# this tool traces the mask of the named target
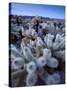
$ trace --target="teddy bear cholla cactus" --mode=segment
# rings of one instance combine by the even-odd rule
[[[46,35],[45,37],[47,37],[47,39],[45,39],[45,43],[47,44],[47,48],[43,50],[43,56],[39,58],[36,60],[36,64],[37,66],[39,65],[39,68],[43,68],[46,65],[46,66],[49,66],[50,68],[57,68],[59,64],[58,59],[52,56],[52,51],[51,50],[53,50],[54,52],[57,52],[54,55],[56,55],[56,57],[58,56],[60,58],[60,56],[58,55],[58,53],[62,55],[64,61],[65,58],[64,58],[64,51],[62,49],[64,49],[64,46],[66,46],[64,44],[66,44],[64,43],[64,37],[62,35],[58,35],[57,33],[56,38],[54,37],[54,35],[51,35],[51,34]],[[51,84],[52,83],[52,84],[57,84],[60,83],[60,76],[57,74],[51,76],[51,75],[48,75],[47,80],[45,80],[45,82],[46,84]],[[57,49],[53,46],[54,45],[54,43],[57,43],[57,41],[60,41],[61,42],[61,44],[59,42],[58,45],[60,46],[61,45],[61,47],[59,47]],[[57,80],[55,80],[55,78],[58,78],[58,81]],[[57,38],[57,36],[59,36],[60,38]],[[53,39],[56,39],[53,41]],[[59,51],[61,49],[61,51]],[[49,49],[46,49],[49,48]],[[47,39],[49,39],[47,40]],[[50,43],[52,43],[50,44]],[[61,53],[61,52],[63,52]],[[47,37],[48,36],[48,37]],[[46,43],[47,42],[47,43]],[[57,50],[57,51],[56,50]],[[57,55],[56,54],[57,54]],[[37,64],[38,64],[38,65]]]
[[[26,81],[27,80],[26,82],[27,86],[31,84],[28,84],[31,83],[32,85],[32,82],[34,86],[36,83],[36,79],[34,83],[33,81],[33,77],[32,74],[33,76],[35,72],[35,75],[37,78],[37,74],[36,73],[38,73],[37,68],[42,68],[47,65],[52,68],[57,68],[58,67],[58,63],[57,59],[53,58],[52,59],[50,54],[49,52],[48,57],[45,57],[45,55],[37,59],[33,62],[31,60],[31,62],[27,64],[27,68],[28,74]],[[45,54],[48,53],[49,49],[48,49],[44,51]],[[48,60],[49,60],[49,61],[48,62]],[[35,80],[35,77],[34,78]],[[45,78],[45,77],[44,76],[44,78]],[[32,79],[32,80],[31,81],[31,79]]]
[[[27,45],[22,41],[21,45],[21,49],[22,53],[21,52],[22,59],[20,58],[15,59],[15,61],[18,61],[17,68],[17,69],[19,68],[20,70],[19,64],[21,67],[21,63],[20,63],[21,61],[23,65],[26,65],[26,68],[25,68],[28,74],[26,76],[25,82],[27,86],[37,85],[36,84],[36,83],[38,79],[37,80],[38,74],[39,76],[44,82],[44,84],[49,84],[47,85],[52,84],[56,84],[60,83],[60,78],[59,74],[54,74],[50,75],[46,70],[46,68],[44,72],[46,75],[42,75],[42,71],[44,68],[44,67],[48,66],[50,68],[54,68],[54,69],[58,67],[59,65],[59,58],[63,60],[61,61],[65,60],[64,53],[65,55],[65,46],[64,48],[65,44],[65,36],[63,35],[57,34],[55,38],[55,36],[50,34],[46,34],[46,36],[44,36],[44,41],[39,37],[37,37],[36,41],[35,39],[35,44],[34,44],[30,41],[29,45]],[[34,56],[32,51],[31,48],[32,46],[35,47],[35,51],[38,47],[41,48],[42,54],[43,55],[38,57],[36,56],[37,57]],[[40,52],[38,51],[35,53],[37,54]],[[46,44],[45,46],[47,47],[43,47],[44,44]],[[15,65],[13,64],[15,67],[16,69],[16,63]],[[41,70],[40,72],[38,71],[40,68]],[[41,72],[41,76],[40,74]],[[25,62],[22,62],[23,61]]]
[[[44,42],[45,42],[48,48],[52,48],[53,44],[54,35],[48,34],[44,37]]]
[[[33,73],[31,73],[27,75],[26,82],[26,86],[34,86],[36,84],[37,80],[37,74]]]
[[[22,52],[24,57],[28,62],[33,60],[34,58],[34,57],[29,47],[28,47],[24,45],[24,47],[21,43]]]
[[[11,45],[11,69],[13,70],[17,70],[24,66],[24,58],[22,54],[21,56],[21,52],[20,54],[18,50],[14,45]]]
[[[32,24],[31,23],[27,23],[29,24],[29,29],[28,29],[23,33],[26,34],[28,36],[32,36],[37,37],[38,35],[36,31],[34,31],[36,30],[32,28]]]
[[[50,74],[45,70],[42,68],[41,67],[38,71],[38,73],[40,77],[46,85],[59,84],[61,80],[60,81],[61,77],[60,79],[60,74],[58,72],[54,72],[51,74]]]
[[[24,67],[24,59],[19,57],[17,58],[16,58],[12,61],[11,65],[12,69],[17,70],[21,68],[23,65]]]
[[[53,44],[53,50],[61,50],[65,48],[65,36],[63,36],[59,34],[57,34],[55,40],[55,42]]]
[[[58,73],[54,73],[51,75],[48,74],[46,78],[45,77],[45,81],[46,85],[57,84],[61,83],[60,82],[60,75]]]

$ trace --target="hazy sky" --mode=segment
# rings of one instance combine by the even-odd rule
[[[12,3],[11,6],[11,14],[19,15],[23,15],[34,16],[42,16],[46,17],[55,18],[64,19],[65,17],[65,7],[63,6],[49,5],[35,4],[30,4],[16,3]]]

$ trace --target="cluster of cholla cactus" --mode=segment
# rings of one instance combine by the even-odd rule
[[[21,29],[22,29],[22,35],[24,35],[24,38],[22,38],[19,49],[13,44],[10,44],[10,51],[11,51],[10,55],[11,76],[11,86],[15,87],[18,86],[30,86],[45,85],[62,84],[66,83],[65,82],[65,33],[60,34],[60,33],[55,34],[55,35],[50,33],[46,33],[48,34],[42,36],[42,39],[35,30],[36,29],[32,29],[31,26],[30,26],[28,30],[24,30],[23,26]],[[44,26],[43,23],[42,26]]]

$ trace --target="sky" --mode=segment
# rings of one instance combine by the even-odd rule
[[[63,19],[65,18],[65,6],[49,5],[37,4],[31,4],[17,3],[11,3],[11,9],[9,9],[11,13],[12,14],[17,15],[21,15],[25,16],[23,15],[30,16],[40,16],[52,18]]]

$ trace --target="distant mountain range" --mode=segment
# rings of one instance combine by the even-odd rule
[[[46,17],[39,16],[37,16],[41,18],[40,19],[44,21],[45,20],[54,21],[65,22],[65,19],[59,19]],[[25,16],[27,15],[23,16],[13,15],[9,15],[9,17],[13,18],[17,18],[18,17],[22,19],[31,19],[35,17],[36,16]]]

